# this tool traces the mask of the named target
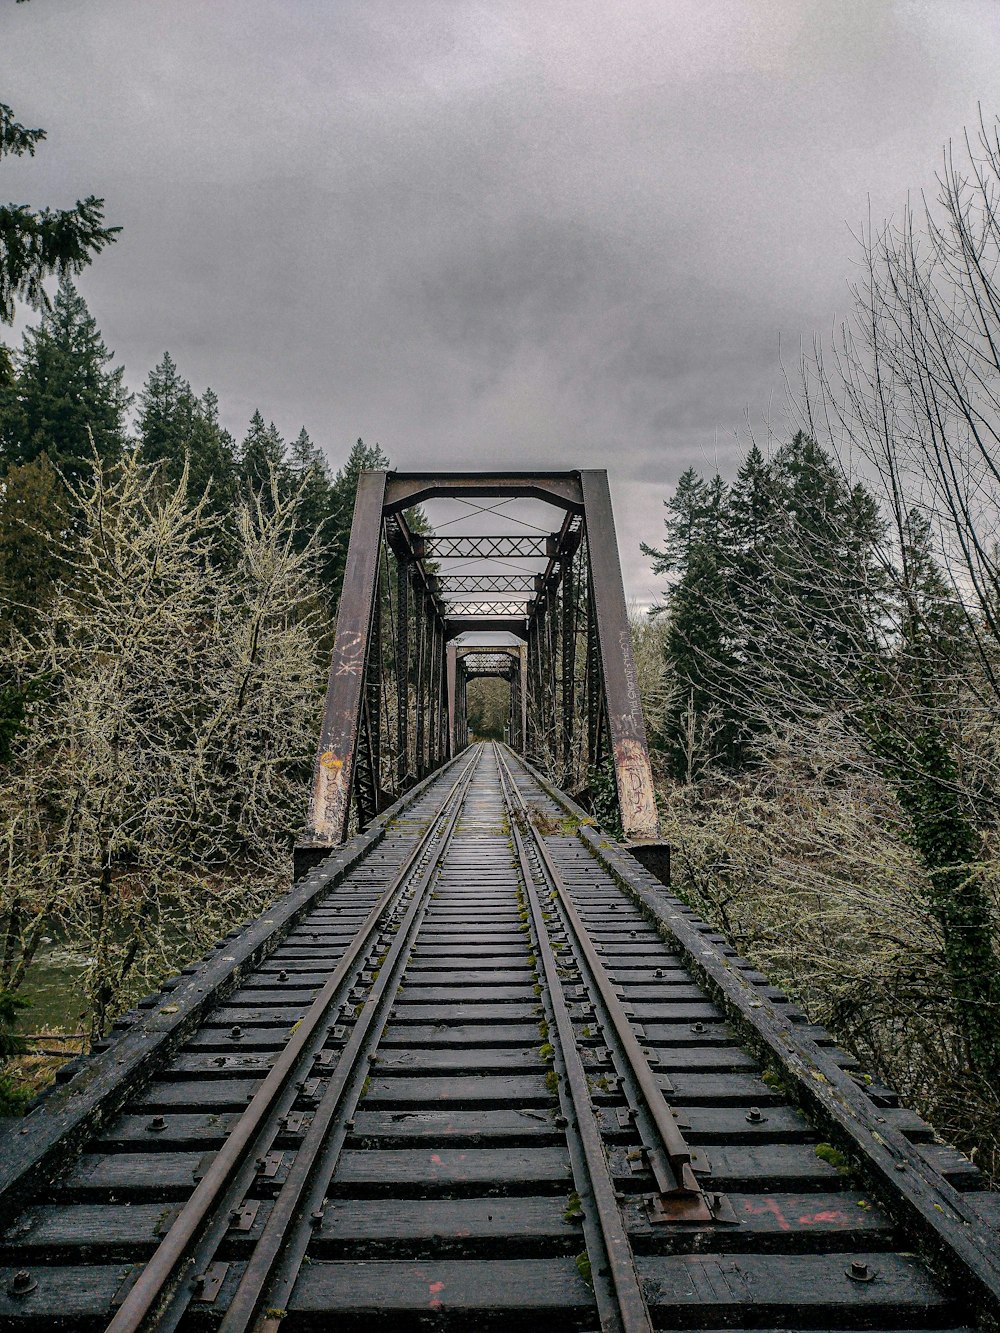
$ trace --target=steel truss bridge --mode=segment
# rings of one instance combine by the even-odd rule
[[[434,475],[374,472],[361,476],[305,833],[297,841],[295,887],[119,1019],[107,1039],[67,1066],[26,1117],[0,1129],[0,1329],[77,1331],[520,1330],[784,1329],[977,1330],[1000,1322],[1000,1199],[969,1160],[942,1142],[668,889],[605,474],[599,472]],[[422,531],[421,506],[446,498],[492,514],[509,501],[543,500],[556,515],[550,532],[459,535]],[[483,676],[508,682],[505,742],[468,742],[468,689]]]

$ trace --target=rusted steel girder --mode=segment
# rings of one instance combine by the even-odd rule
[[[592,595],[597,624],[600,656],[616,780],[623,829],[628,840],[659,845],[659,830],[652,773],[624,593],[607,472],[587,469],[581,473]]]
[[[311,847],[323,853],[345,840],[356,756],[373,608],[376,592],[386,477],[385,471],[362,472],[358,485],[317,756],[307,825],[297,847],[301,849],[300,862],[308,861]]]

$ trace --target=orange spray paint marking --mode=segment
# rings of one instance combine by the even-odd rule
[[[760,1216],[770,1214],[776,1218],[779,1228],[784,1231],[791,1230],[791,1225],[783,1214],[776,1201],[770,1197],[763,1197],[759,1204],[750,1199],[745,1200],[744,1208],[747,1213]]]
[[[439,1154],[433,1152],[430,1159],[433,1164],[437,1166],[444,1166],[443,1162]]]
[[[804,1214],[798,1218],[799,1224],[805,1226],[821,1224],[830,1224],[841,1227],[847,1225],[847,1219],[844,1213],[834,1209],[827,1209],[811,1214]]]
[[[442,1281],[434,1281],[429,1284],[429,1291],[431,1298],[429,1302],[429,1307],[433,1309],[440,1307],[443,1303],[437,1294],[444,1289],[445,1285]]]

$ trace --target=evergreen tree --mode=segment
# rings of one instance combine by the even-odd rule
[[[286,458],[284,443],[273,422],[266,426],[260,410],[255,410],[240,450],[239,463],[239,478],[244,494],[257,494],[266,510],[272,510],[279,499],[289,495],[293,485],[293,477]]]
[[[697,767],[707,761],[732,764],[739,731],[732,705],[732,675],[738,669],[733,647],[733,625],[729,607],[730,546],[727,488],[718,475],[707,482],[690,468],[680,478],[674,495],[664,504],[669,514],[665,521],[666,540],[661,550],[643,544],[643,552],[652,557],[654,572],[674,577],[666,604],[667,624],[664,646],[666,664],[672,684],[671,699],[664,712],[662,740],[674,776],[691,779]]]
[[[89,196],[70,209],[33,211],[25,204],[0,205],[0,322],[11,323],[14,317],[14,300],[20,297],[36,308],[49,308],[43,282],[48,275],[55,274],[64,279],[79,272],[107,245],[114,242],[121,228],[103,226],[104,199]],[[28,129],[16,121],[11,107],[0,103],[0,156],[33,156],[37,144],[46,137],[44,129]]]
[[[333,480],[324,455],[313,443],[304,426],[289,449],[289,465],[294,484],[299,488],[298,523],[295,535],[296,549],[302,549],[315,535],[319,540],[321,553],[318,574],[325,588],[336,598],[340,594],[337,579],[340,567],[339,548],[347,540],[335,530]]]
[[[69,505],[65,487],[43,453],[31,462],[9,468],[0,485],[0,643],[4,643],[11,627],[28,633],[45,607],[61,570],[60,553],[65,544],[65,530],[69,524]]]
[[[218,399],[209,388],[200,401],[194,394],[189,383],[181,377],[170,354],[165,352],[162,361],[150,372],[140,397],[139,438],[145,462],[161,464],[162,474],[173,487],[180,480],[185,464],[188,468],[188,491],[193,496],[200,497],[208,491],[207,511],[223,516],[230,514],[236,495],[236,469],[232,438],[218,423]]]
[[[125,413],[131,400],[123,385],[123,367],[111,368],[113,353],[109,352],[83,299],[68,278],[60,282],[53,308],[43,316],[40,326],[26,331],[13,394],[9,394],[2,434],[5,451],[4,465],[25,464],[45,453],[53,465],[71,482],[91,474],[93,450],[104,463],[118,460],[126,447]]]
[[[786,702],[811,700],[828,707],[838,695],[839,682],[852,680],[869,655],[874,596],[883,583],[873,555],[883,530],[874,500],[862,485],[849,486],[831,457],[810,437],[801,431],[775,454],[770,467],[774,503],[770,561],[771,579],[766,602],[757,604],[752,624],[761,628],[760,659],[772,659],[769,673]]]

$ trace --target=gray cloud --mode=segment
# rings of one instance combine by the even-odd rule
[[[304,422],[337,464],[358,434],[381,442],[398,466],[607,466],[611,472],[628,587],[643,598],[652,591],[637,542],[659,537],[662,500],[684,466],[732,470],[743,416],[780,418],[779,338],[788,357],[846,312],[854,248],[848,226],[900,207],[907,190],[930,183],[942,142],[991,106],[1000,38],[993,0],[825,3],[820,0],[627,0],[613,7],[590,0],[462,0],[142,0],[38,0],[0,15],[1,98],[51,134],[35,161],[5,164],[0,194],[34,202],[65,202],[90,191],[104,194],[124,236],[82,279],[83,290],[135,388],[166,347],[197,386],[212,383],[237,434],[256,405],[288,434]]]

